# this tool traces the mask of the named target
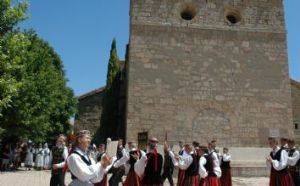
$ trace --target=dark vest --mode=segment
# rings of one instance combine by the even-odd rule
[[[96,157],[97,161],[97,162],[101,161],[101,159],[103,155],[105,152],[101,153],[98,153]]]
[[[80,156],[82,160],[85,164],[89,166],[90,164],[91,166],[91,160],[89,158],[87,159],[82,155],[78,152],[76,151],[74,151],[72,152]],[[77,177],[72,174],[72,173],[71,171],[71,176],[72,180],[75,179],[77,179]]]
[[[195,176],[199,174],[199,161],[200,157],[195,154],[191,154],[192,158],[193,158],[193,162],[191,164],[187,169],[185,172],[186,175],[189,176]]]
[[[170,157],[169,152],[165,152],[164,159],[164,164],[163,166],[164,172],[169,171],[171,171],[172,172],[174,168],[174,166],[171,156]]]
[[[208,174],[208,176],[215,177],[216,177],[216,174],[214,172],[214,164],[213,160],[212,151],[211,153],[204,155],[204,157],[206,160],[206,164],[204,166]]]
[[[296,164],[295,166],[288,166],[289,170],[295,172],[299,172],[300,168],[300,159],[299,159]],[[288,156],[291,157],[292,157],[294,153],[296,150],[297,149],[292,149],[288,151]]]
[[[52,149],[52,165],[55,164],[61,163],[65,161],[64,156],[63,158],[64,148],[65,147],[61,148],[54,146]],[[62,170],[62,168],[60,168],[53,170],[52,168],[52,172],[53,174],[57,174],[62,173],[63,168]]]
[[[221,165],[219,166],[223,169],[227,169],[231,168],[230,165],[230,161],[226,162],[225,163],[222,157],[221,161]]]
[[[283,149],[284,150],[283,148],[280,148],[275,154],[274,156],[272,152],[270,152],[270,155],[274,161],[275,160],[280,161],[281,157],[281,153]],[[285,168],[282,170],[276,172],[283,173],[287,172],[287,169]],[[276,171],[273,167],[272,163],[271,165],[272,165],[271,169],[272,171]]]
[[[163,161],[163,158],[161,154],[157,153],[156,155],[153,153],[148,153],[147,156],[147,163],[145,169],[144,176],[142,180],[142,183],[148,185],[158,184],[162,184],[163,183],[161,173]]]

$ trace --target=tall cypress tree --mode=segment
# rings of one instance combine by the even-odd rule
[[[100,126],[100,127],[96,133],[94,138],[96,143],[104,142],[107,137],[112,137],[110,138],[116,139],[117,137],[117,133],[116,129],[117,129],[119,124],[118,120],[119,114],[118,115],[119,110],[119,106],[120,84],[120,62],[119,58],[117,54],[116,43],[116,39],[114,38],[112,42],[110,53],[110,56],[108,66],[106,85],[105,92],[103,98],[102,104],[103,108],[101,117]]]
[[[117,54],[116,41],[116,39],[114,38],[111,45],[110,55],[110,59],[109,59],[107,75],[106,86],[106,90],[111,90],[113,85],[115,81],[119,81],[115,79],[117,78],[116,77],[120,71],[120,62],[119,58]]]

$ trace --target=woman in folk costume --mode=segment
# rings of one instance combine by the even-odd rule
[[[91,138],[90,133],[88,130],[82,130],[77,133],[76,137],[76,141],[75,148],[71,155],[67,158],[68,167],[71,173],[72,177],[72,181],[69,186],[93,186],[95,182],[96,183],[101,181],[102,180],[108,166],[112,164],[112,158],[107,155],[103,155],[100,161],[96,163],[94,160],[89,158],[88,153],[88,148],[91,142]]]
[[[296,149],[295,145],[295,141],[291,139],[289,139],[288,142],[288,149],[289,147],[288,154],[287,162],[288,164],[288,169],[291,175],[295,186],[300,186],[300,176],[299,171],[300,173],[299,167],[300,169],[300,163],[299,158],[300,160],[300,154],[298,150]]]
[[[278,142],[275,137],[269,137],[269,144],[272,149],[269,156],[266,157],[268,167],[272,168],[271,169],[270,180],[269,186],[294,186],[291,176],[287,168],[287,158],[288,156],[287,151],[279,147],[278,146]]]
[[[35,161],[37,170],[39,170],[43,169],[44,163],[44,152],[42,146],[42,144],[39,144],[39,146],[36,152],[36,157]]]
[[[223,155],[221,157],[221,163],[220,168],[221,166],[222,175],[220,179],[221,185],[222,186],[232,186],[232,181],[231,170],[230,163],[231,159],[231,155],[228,152],[228,148],[223,148]]]
[[[174,162],[174,166],[177,166],[178,168],[178,173],[177,186],[182,186],[185,178],[185,170],[180,168],[178,165],[179,164]],[[189,152],[188,154],[187,150],[189,146],[189,144],[185,144],[179,152],[179,158],[182,160],[189,156]],[[170,153],[171,157],[173,156]]]
[[[123,186],[140,186],[141,184],[141,180],[139,176],[135,173],[134,166],[137,160],[141,158],[142,152],[144,156],[146,156],[145,153],[137,149],[137,145],[133,142],[129,142],[128,145],[128,147],[130,151],[128,153],[125,148],[122,151],[122,158],[118,160],[114,163],[114,167],[117,168],[123,165],[125,165],[125,170],[129,170],[125,172],[125,174],[127,173],[126,179],[123,183]]]
[[[149,153],[146,154],[142,152],[141,154],[141,158],[137,160],[137,161],[134,166],[135,171],[138,176],[142,178],[141,182],[141,186],[163,186],[162,176],[161,175],[163,163],[163,159],[162,155],[158,153],[156,148],[157,148],[158,141],[157,139],[153,137],[148,142]]]
[[[185,150],[187,154],[185,157],[180,156],[176,156],[176,160],[178,161],[178,165],[179,169],[184,170],[185,174],[184,175],[184,180],[179,182],[178,180],[178,182],[180,186],[198,186],[200,183],[200,178],[198,173],[199,171],[199,158],[200,158],[195,152],[192,146],[191,146],[187,144],[185,146]]]
[[[50,149],[48,148],[48,144],[46,143],[45,142],[43,150],[44,152],[44,167],[43,165],[44,169],[49,169],[50,167]]]
[[[201,179],[205,180],[203,181],[202,181],[200,185],[203,186],[219,186],[220,184],[220,182],[219,178],[221,177],[221,169],[218,162],[215,158],[215,157],[212,153],[208,153],[208,148],[205,146],[200,146],[197,152],[200,157],[199,166],[199,172]]]

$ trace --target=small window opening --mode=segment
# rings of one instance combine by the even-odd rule
[[[297,130],[299,129],[298,123],[295,123],[294,125],[294,129]]]
[[[184,10],[181,14],[181,17],[185,20],[192,20],[194,16],[193,16],[191,12],[185,11]]]
[[[229,22],[233,24],[236,24],[238,21],[236,17],[232,15],[229,15],[226,17]]]
[[[183,6],[180,14],[182,19],[189,21],[193,19],[196,15],[197,11],[196,10],[196,6],[195,6],[192,4],[187,4],[183,5]]]
[[[225,11],[225,18],[228,23],[232,25],[233,25],[241,21],[241,17],[242,18],[240,13],[239,10],[232,8],[227,8]]]

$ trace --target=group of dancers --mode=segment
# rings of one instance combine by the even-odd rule
[[[128,142],[128,148],[122,148],[121,152],[122,154],[120,158],[111,157],[103,152],[102,157],[95,161],[88,156],[88,147],[91,140],[90,132],[86,131],[79,131],[76,136],[76,140],[75,149],[67,159],[67,163],[72,176],[71,186],[82,185],[92,185],[103,186],[107,185],[107,175],[112,168],[118,168],[125,165],[126,178],[122,185],[127,186],[162,186],[165,178],[164,173],[164,162],[167,162],[166,157],[170,157],[171,164],[179,168],[177,186],[231,186],[230,160],[231,158],[226,147],[223,150],[223,154],[219,155],[215,149],[216,143],[214,140],[206,146],[198,143],[188,144],[184,144],[179,152],[173,152],[165,141],[164,146],[164,155],[158,152],[157,146],[159,142],[156,138],[149,138],[148,143],[147,152],[140,150],[135,142]]]
[[[121,148],[121,155],[118,159],[110,156],[104,152],[96,161],[90,158],[88,154],[88,148],[91,141],[91,137],[89,131],[79,131],[76,137],[76,141],[75,148],[67,159],[67,163],[73,179],[70,185],[75,186],[79,185],[90,186],[94,185],[103,186],[107,186],[107,175],[112,168],[118,168],[124,165],[126,172],[126,178],[122,185],[127,186],[163,186],[164,180],[169,176],[164,174],[166,162],[171,162],[174,167],[178,167],[178,171],[177,186],[232,186],[230,162],[231,158],[227,148],[223,148],[223,154],[218,153],[216,149],[216,141],[212,141],[206,145],[200,145],[199,143],[187,144],[182,145],[179,152],[172,151],[168,143],[164,141],[164,154],[159,153],[157,148],[159,142],[155,137],[148,139],[147,153],[137,147],[136,142],[128,142],[128,148]],[[266,158],[267,164],[270,169],[270,186],[299,186],[299,161],[300,155],[298,150],[296,150],[294,141],[289,139],[281,138],[281,148],[276,138],[270,136],[269,143],[272,150]],[[174,183],[169,181],[170,185]]]
[[[269,137],[268,142],[269,140],[269,145],[272,150],[268,156],[266,157],[267,165],[270,169],[270,186],[300,186],[300,177],[299,173],[300,167],[300,160],[299,162],[300,156],[299,151],[297,150],[295,146],[295,142],[293,139],[281,138],[280,141],[280,145],[282,146],[279,146],[279,142],[277,138],[275,137]]]

